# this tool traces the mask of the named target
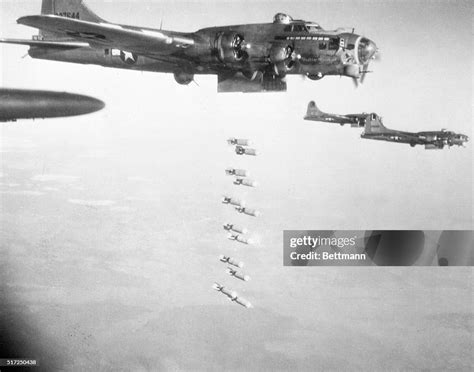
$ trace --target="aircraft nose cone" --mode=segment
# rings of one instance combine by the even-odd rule
[[[362,38],[359,43],[358,54],[359,52],[359,59],[361,64],[365,64],[370,61],[370,59],[374,57],[376,54],[378,50],[376,44],[372,41],[366,38]]]
[[[368,54],[368,58],[371,59],[375,56],[378,50],[378,49],[375,43],[371,41],[370,41],[369,45],[366,48],[366,53]]]

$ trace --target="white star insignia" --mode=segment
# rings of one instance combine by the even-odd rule
[[[133,62],[135,62],[135,58],[133,54],[133,53],[125,51],[123,51],[124,61],[126,62],[130,60]]]

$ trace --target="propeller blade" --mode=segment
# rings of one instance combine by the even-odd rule
[[[368,61],[365,65],[364,63],[363,69],[361,74],[360,83],[363,84],[366,76],[367,74],[368,69],[369,65],[369,63]]]

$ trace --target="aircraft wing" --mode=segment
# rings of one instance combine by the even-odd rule
[[[72,49],[84,47],[89,47],[89,44],[85,42],[67,41],[52,41],[32,40],[14,39],[10,39],[0,38],[0,43],[23,45],[32,46],[30,47],[41,46],[50,48],[65,49]]]
[[[44,30],[55,32],[63,33],[68,36],[87,43],[94,47],[104,47],[115,48],[153,57],[154,55],[159,56],[168,55],[182,48],[186,48],[194,45],[196,41],[193,37],[187,34],[129,26],[120,25],[111,23],[98,23],[79,20],[53,15],[24,16],[17,20],[18,23]]]

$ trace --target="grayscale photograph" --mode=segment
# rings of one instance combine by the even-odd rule
[[[220,0],[0,0],[0,371],[473,371],[474,340],[474,243],[472,2],[468,0]]]

